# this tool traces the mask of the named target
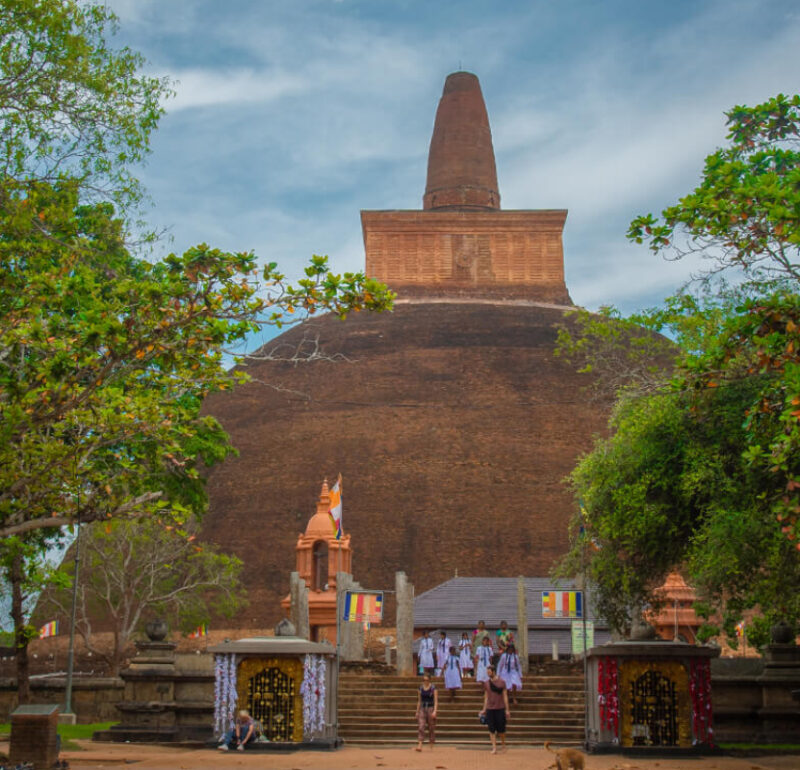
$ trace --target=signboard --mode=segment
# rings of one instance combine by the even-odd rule
[[[583,621],[572,621],[571,632],[572,654],[577,655],[583,654],[585,649],[591,649],[594,645],[594,627],[593,622],[589,621],[585,622],[586,632],[586,643],[584,646],[583,630],[584,632],[584,625]]]
[[[583,596],[581,591],[542,591],[542,618],[583,618]]]
[[[367,591],[346,591],[344,596],[342,617],[342,621],[365,623],[378,623],[382,622],[383,600],[383,592]]]

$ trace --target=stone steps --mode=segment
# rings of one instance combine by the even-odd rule
[[[393,744],[406,745],[417,740],[417,728],[414,714],[420,677],[343,674],[340,679],[338,704],[339,712],[339,735],[346,743],[367,746]],[[519,705],[512,704],[507,739],[510,744],[541,744],[547,739],[563,745],[580,745],[584,738],[584,701],[583,676],[577,675],[539,675],[524,677],[522,691],[516,695]],[[467,679],[452,702],[440,679],[435,679],[440,695],[436,734],[438,743],[481,745],[487,742],[486,728],[479,723],[478,714],[483,702],[483,691],[473,680]]]

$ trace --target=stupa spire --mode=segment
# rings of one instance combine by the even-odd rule
[[[474,74],[462,71],[453,73],[447,77],[437,111],[429,152],[426,190],[423,199],[423,209],[495,210],[501,207],[490,126],[478,78]]]

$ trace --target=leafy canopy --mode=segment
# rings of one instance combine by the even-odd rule
[[[179,517],[187,509],[203,510],[205,499],[197,466],[222,460],[231,450],[226,436],[214,418],[200,414],[201,403],[209,392],[228,388],[246,377],[241,371],[227,372],[223,366],[223,350],[241,341],[264,321],[278,325],[297,311],[331,310],[344,317],[350,310],[386,308],[392,299],[385,287],[358,274],[332,275],[324,257],[315,257],[296,287],[286,286],[274,263],[258,272],[253,253],[230,254],[202,245],[152,264],[132,256],[124,246],[122,223],[113,217],[109,204],[79,205],[76,186],[36,183],[19,189],[0,206],[0,536],[71,523],[169,508]]]
[[[142,189],[130,169],[148,154],[150,137],[163,113],[163,101],[172,94],[166,80],[140,74],[144,57],[126,48],[114,49],[108,43],[118,24],[115,15],[103,5],[66,0],[0,0],[0,170],[4,183],[37,180],[53,184],[66,176],[79,181],[85,194],[95,199],[110,199],[124,209],[141,198]]]
[[[588,559],[588,572],[598,585],[601,609],[618,628],[625,628],[643,605],[659,601],[653,590],[671,569],[682,566],[704,599],[707,614],[719,609],[728,635],[745,609],[753,610],[766,622],[780,617],[795,622],[800,616],[800,305],[798,260],[800,200],[800,97],[779,96],[755,107],[737,107],[728,114],[730,144],[709,156],[699,188],[655,217],[651,213],[634,219],[628,237],[678,259],[691,251],[701,251],[711,265],[704,278],[652,310],[624,319],[610,310],[598,318],[581,312],[575,321],[585,334],[561,331],[561,350],[590,370],[604,371],[612,360],[617,368],[599,379],[618,393],[609,438],[600,440],[574,471],[570,480],[584,511],[573,523],[576,536],[582,525],[590,539],[578,536],[561,570],[577,570]],[[675,346],[635,342],[655,332],[667,332]],[[722,271],[732,272],[737,281],[732,287],[723,281]],[[654,351],[665,354],[660,367],[648,357]]]

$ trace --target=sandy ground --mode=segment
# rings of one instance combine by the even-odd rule
[[[78,742],[84,750],[62,752],[61,758],[69,761],[71,770],[95,770],[135,765],[136,770],[245,770],[250,767],[271,770],[369,770],[380,768],[388,770],[510,770],[544,770],[552,765],[553,755],[540,748],[511,747],[507,752],[492,756],[488,746],[484,749],[439,746],[417,753],[411,748],[364,748],[348,747],[333,751],[301,751],[289,753],[251,752],[222,752],[211,749],[197,750],[138,744],[95,743]],[[644,759],[611,755],[589,755],[586,759],[586,770],[800,770],[800,756],[738,757],[715,756],[692,759]],[[0,748],[7,751],[7,745]]]

